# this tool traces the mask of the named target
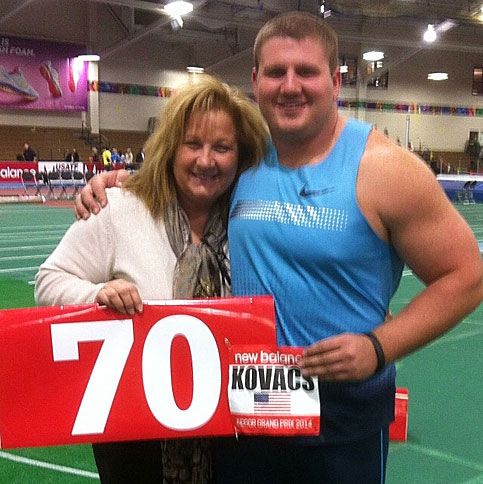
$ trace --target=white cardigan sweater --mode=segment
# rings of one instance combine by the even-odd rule
[[[107,190],[109,203],[98,215],[92,216],[86,221],[82,220],[75,222],[69,229],[55,250],[41,266],[36,276],[35,297],[37,304],[46,305],[93,303],[97,294],[106,282],[115,279],[122,278],[136,284],[142,299],[172,299],[173,274],[176,262],[176,258],[169,244],[163,221],[155,221],[142,201],[131,193],[117,188]]]

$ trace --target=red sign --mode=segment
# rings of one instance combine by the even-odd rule
[[[229,346],[235,344],[257,344],[272,345],[276,344],[273,301],[270,296],[258,297],[156,302],[157,305],[144,305],[144,314],[131,317],[94,305],[37,308],[0,311],[0,429],[1,447],[5,448],[178,437],[229,435],[233,433],[227,395],[229,358]]]
[[[36,162],[8,161],[0,161],[0,183],[21,183],[22,179],[22,174],[24,171],[28,171],[34,175],[37,173],[38,166]]]

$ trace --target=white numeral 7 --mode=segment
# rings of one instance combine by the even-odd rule
[[[79,350],[78,343],[83,342],[104,341],[93,369],[79,408],[72,431],[72,435],[98,434],[103,433],[120,380],[127,360],[134,341],[133,323],[131,319],[118,320],[54,324],[51,327],[51,331],[54,361],[66,361],[79,360]]]

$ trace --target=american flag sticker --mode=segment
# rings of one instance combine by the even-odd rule
[[[271,391],[269,392],[257,392],[253,394],[254,402],[254,413],[260,415],[289,415],[291,412],[291,394],[288,392],[275,392]]]

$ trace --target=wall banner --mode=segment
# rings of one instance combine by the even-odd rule
[[[38,170],[38,166],[37,162],[30,162],[8,161],[0,161],[0,184],[13,183],[21,183],[22,179],[22,173],[27,171],[28,172],[35,176]]]
[[[83,173],[84,169],[84,162],[71,162],[60,160],[56,161],[38,161],[38,171],[42,173],[48,173],[56,171],[58,172],[67,171],[73,172],[77,171]]]
[[[74,58],[84,52],[84,47],[79,45],[18,38],[0,35],[0,108],[59,111],[87,111],[87,64]]]

